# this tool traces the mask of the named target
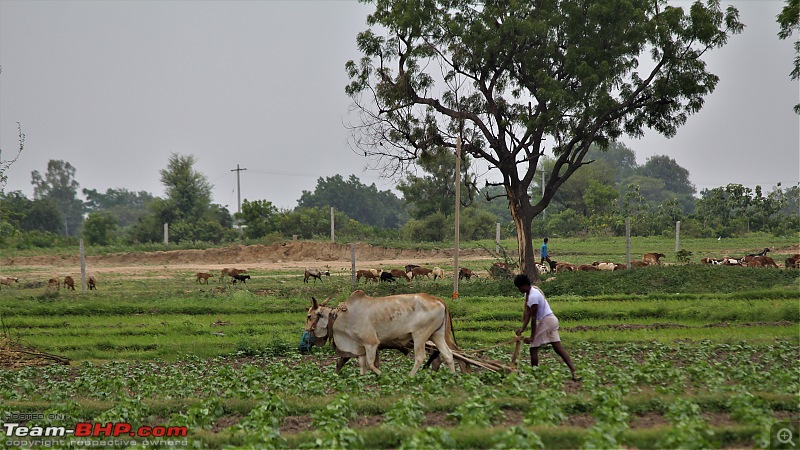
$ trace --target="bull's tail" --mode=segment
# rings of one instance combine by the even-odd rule
[[[445,304],[445,310],[447,315],[445,332],[445,339],[449,347],[454,350],[461,350],[457,343],[456,337],[454,331],[452,316],[448,307]]]

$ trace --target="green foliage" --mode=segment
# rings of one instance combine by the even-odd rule
[[[502,415],[497,405],[485,396],[481,395],[476,395],[468,399],[447,416],[457,420],[461,426],[469,426],[488,427]]]
[[[421,403],[417,400],[411,397],[405,397],[391,405],[384,415],[385,418],[384,425],[399,427],[408,427],[413,428],[418,427],[424,418],[424,414]]]
[[[264,200],[258,200],[251,202],[245,199],[242,204],[242,213],[237,215],[242,221],[244,237],[252,239],[261,238],[276,230],[276,223],[277,208],[273,206],[271,202]]]
[[[83,223],[83,236],[89,245],[101,245],[99,246],[109,245],[114,239],[114,235],[118,225],[118,219],[108,212],[91,212]]]
[[[398,449],[405,450],[409,450],[439,448],[456,448],[456,442],[448,431],[438,427],[427,427],[423,430],[418,431],[402,442],[402,444]]]
[[[687,264],[691,261],[692,252],[684,249],[680,249],[676,254],[676,259],[680,262],[686,264]]]
[[[665,415],[673,427],[666,432],[659,443],[661,448],[701,449],[714,447],[712,439],[714,433],[702,417],[700,406],[688,399],[680,398],[676,398],[673,402],[668,405]]]
[[[50,160],[48,163],[47,172],[44,177],[37,171],[33,171],[31,175],[34,188],[34,199],[38,200],[47,199],[53,202],[63,221],[59,230],[65,235],[77,237],[82,221],[82,215],[85,208],[83,202],[76,197],[79,184],[75,179],[76,169],[68,162],[57,160]]]
[[[314,426],[321,429],[327,429],[334,430],[348,427],[348,422],[355,417],[355,413],[351,404],[349,395],[345,394],[341,394],[336,398],[322,408],[312,412],[311,416]]]
[[[491,449],[544,449],[545,447],[540,438],[536,433],[520,426],[512,426],[500,434],[496,435]]]
[[[298,203],[298,209],[315,208],[327,209],[333,207],[359,223],[372,227],[395,229],[399,228],[405,221],[403,202],[391,191],[378,191],[374,183],[369,186],[365,185],[353,174],[345,181],[341,175],[336,175],[325,179],[319,178],[314,192],[303,191]]]

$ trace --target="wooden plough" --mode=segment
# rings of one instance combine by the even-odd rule
[[[455,361],[464,372],[470,372],[470,366],[474,366],[495,372],[514,372],[518,371],[518,359],[523,337],[518,336],[513,339],[493,346],[482,349],[474,350],[472,354],[466,352],[462,350],[453,350],[453,356]],[[475,354],[484,352],[488,350],[508,345],[512,343],[516,345],[512,356],[511,363],[508,365],[496,360],[483,359]],[[433,352],[437,350],[434,344],[430,341],[426,343],[426,350]],[[438,358],[434,363],[434,369],[438,367],[439,361]]]

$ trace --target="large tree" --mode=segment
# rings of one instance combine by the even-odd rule
[[[717,0],[694,4],[687,10],[669,5],[666,0],[544,0],[518,1],[436,0],[372,0],[376,10],[366,18],[370,28],[356,37],[363,59],[345,64],[351,82],[346,88],[361,116],[354,128],[354,144],[368,156],[379,159],[388,173],[398,174],[423,153],[442,146],[455,148],[460,135],[465,153],[498,169],[516,227],[521,270],[537,279],[531,232],[531,221],[547,206],[562,184],[588,161],[583,160],[593,142],[603,147],[622,134],[639,137],[649,128],[671,137],[690,115],[700,110],[706,96],[714,90],[719,78],[708,71],[702,58],[706,51],[724,45],[730,35],[743,29],[735,7],[722,11]],[[541,198],[533,204],[529,189],[546,149],[556,158]]]
[[[402,201],[391,191],[379,191],[374,183],[368,186],[362,183],[356,176],[351,174],[346,181],[341,175],[324,178],[319,178],[314,192],[304,190],[298,202],[298,208],[327,208],[334,207],[338,211],[342,211],[349,217],[363,224],[384,228],[398,228],[406,221]]]

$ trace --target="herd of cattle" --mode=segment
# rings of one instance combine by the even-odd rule
[[[417,278],[424,277],[435,280],[444,278],[446,272],[440,267],[428,268],[408,263],[403,269],[365,269],[356,271],[356,281],[375,282],[394,282],[400,279],[411,281]],[[577,265],[565,262],[550,261],[549,264],[537,264],[537,268],[540,273],[552,273],[578,271],[613,271],[627,269],[627,264],[607,261],[596,261],[591,264],[583,264]],[[770,248],[764,248],[761,252],[748,254],[739,258],[726,257],[720,258],[701,258],[701,264],[747,267],[780,267],[768,254]],[[458,275],[460,280],[490,276],[498,271],[503,272],[511,272],[507,263],[495,262],[488,273],[479,273],[468,268],[460,267]],[[251,278],[246,269],[224,268],[219,273],[219,283],[224,283],[229,277],[232,284],[239,282],[244,283]],[[645,253],[641,260],[631,261],[632,268],[662,265],[660,259],[666,256],[662,253]],[[57,290],[61,288],[75,290],[75,279],[68,275],[62,278],[56,277],[49,278],[47,288]],[[304,270],[303,279],[305,284],[311,279],[322,281],[323,276],[331,277],[330,271],[310,268]],[[784,260],[784,267],[788,269],[800,269],[800,252]],[[214,274],[206,272],[196,272],[195,277],[197,283],[207,284]],[[0,286],[10,287],[19,281],[19,277],[0,276]],[[87,285],[90,290],[97,289],[97,276],[91,273],[87,279]]]

